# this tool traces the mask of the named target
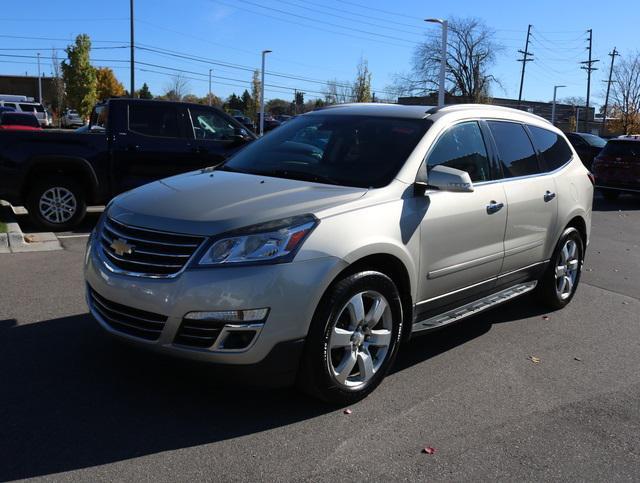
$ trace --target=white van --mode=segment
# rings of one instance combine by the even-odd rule
[[[46,127],[48,126],[46,113],[44,107],[39,103],[31,101],[31,102],[22,101],[6,100],[0,100],[0,106],[9,107],[14,108],[18,112],[31,113],[35,115],[39,122],[42,127]],[[23,96],[11,96],[16,98],[21,97],[25,97]],[[8,97],[3,95],[0,99],[3,97]]]

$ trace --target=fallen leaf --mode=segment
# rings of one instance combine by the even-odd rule
[[[35,238],[33,235],[28,235],[24,236],[25,243],[30,243],[34,242]]]
[[[545,320],[549,320],[551,318],[547,315],[545,315],[541,317],[543,318],[541,319]]]
[[[346,415],[350,415],[352,414],[352,410],[350,409],[346,409],[342,412]]]
[[[530,358],[531,362],[538,364],[536,363],[540,363],[541,359],[535,356],[530,356],[529,360]]]
[[[574,357],[574,360],[577,361],[581,361],[583,360],[579,357]]]
[[[423,447],[422,453],[427,454],[433,454],[436,452],[435,448],[431,447],[425,447],[424,449]]]

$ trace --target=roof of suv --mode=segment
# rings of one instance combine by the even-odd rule
[[[374,103],[351,103],[349,104],[340,104],[326,107],[307,113],[312,115],[330,110],[332,114],[349,115],[361,115],[387,117],[410,118],[417,119],[432,118],[436,119],[446,114],[463,112],[486,116],[490,115],[500,118],[519,120],[527,119],[549,123],[541,117],[522,110],[487,104],[458,104],[441,107],[422,105],[409,105]]]

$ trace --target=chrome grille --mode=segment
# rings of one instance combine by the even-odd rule
[[[158,340],[166,322],[167,317],[157,314],[125,306],[111,301],[101,296],[91,289],[89,289],[89,293],[92,307],[110,327],[117,331],[152,341]]]
[[[156,276],[163,277],[174,275],[182,269],[203,241],[203,237],[151,230],[127,225],[116,221],[108,217],[104,222],[100,240],[103,252],[111,264],[117,268],[127,272],[150,277]],[[123,246],[130,247],[130,251],[115,250]]]

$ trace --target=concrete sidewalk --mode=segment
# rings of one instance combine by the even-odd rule
[[[19,225],[15,220],[12,208],[10,204],[4,200],[0,200],[0,219],[7,227],[7,233],[0,234],[0,253],[14,253],[63,250],[55,234],[51,232],[36,233],[24,235]]]

